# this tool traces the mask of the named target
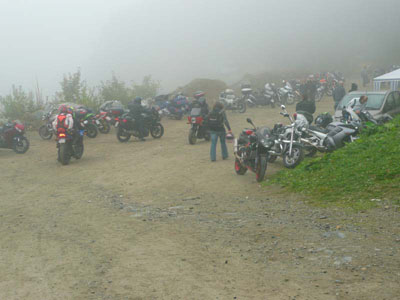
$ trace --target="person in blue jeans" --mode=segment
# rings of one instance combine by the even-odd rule
[[[220,139],[222,153],[222,157],[224,160],[228,158],[228,152],[226,142],[226,134],[225,125],[228,130],[231,134],[231,129],[225,113],[223,103],[217,102],[214,106],[212,111],[209,114],[207,119],[211,137],[211,142],[210,157],[212,162],[216,161],[216,150],[217,146],[218,138]]]

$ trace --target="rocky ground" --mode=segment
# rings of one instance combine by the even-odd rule
[[[124,144],[117,142],[114,132],[85,140],[85,153],[80,161],[73,160],[68,167],[57,164],[55,142],[41,140],[36,132],[29,133],[31,148],[25,155],[19,155],[7,150],[0,150],[0,299],[261,299],[398,299],[400,294],[400,245],[399,212],[388,202],[371,210],[357,213],[339,208],[321,208],[310,206],[302,195],[290,194],[278,187],[261,187],[251,172],[242,177],[235,174],[232,155],[228,161],[222,161],[219,154],[217,163],[209,162],[209,143],[201,141],[193,146],[187,144],[188,126],[185,121],[163,120],[166,135],[160,140],[149,139],[144,143],[134,141]],[[245,118],[251,116],[256,124],[288,123],[279,114],[279,109],[250,109],[246,114],[228,113],[235,134],[246,125]],[[267,178],[283,167],[279,159],[273,164],[268,165]],[[327,99],[318,105],[319,111],[331,111],[332,101]]]

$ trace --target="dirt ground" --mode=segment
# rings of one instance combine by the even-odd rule
[[[85,140],[85,153],[80,161],[72,160],[68,167],[57,164],[55,141],[42,141],[36,132],[28,133],[32,148],[25,154],[19,155],[7,150],[0,150],[0,299],[111,299],[353,299],[400,299],[400,243],[399,214],[394,207],[385,203],[373,210],[357,213],[337,208],[320,208],[309,206],[301,195],[288,194],[278,187],[261,188],[252,172],[240,177],[234,173],[231,144],[229,160],[222,161],[219,147],[217,162],[211,163],[209,159],[209,143],[201,141],[194,146],[188,145],[187,136],[189,128],[185,121],[163,120],[166,135],[158,140],[150,138],[143,144],[134,140],[125,144],[118,142],[114,132]],[[252,117],[256,124],[287,123],[277,109],[250,109],[246,114],[228,113],[235,134],[246,126],[245,117]],[[280,159],[268,165],[267,178],[283,167]],[[318,104],[318,111],[330,111],[333,103],[330,98]]]

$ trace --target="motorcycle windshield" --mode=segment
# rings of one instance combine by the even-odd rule
[[[268,127],[265,126],[257,128],[256,134],[261,141],[261,139],[270,138],[272,136],[272,132],[271,131]]]
[[[190,115],[193,116],[200,116],[201,114],[201,108],[192,108]]]

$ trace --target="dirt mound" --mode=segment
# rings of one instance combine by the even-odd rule
[[[207,100],[214,101],[218,99],[220,93],[224,90],[228,88],[227,84],[224,82],[220,80],[204,79],[195,79],[183,87],[179,88],[178,91],[183,93],[189,96],[192,96],[194,92],[200,90],[205,92]]]

